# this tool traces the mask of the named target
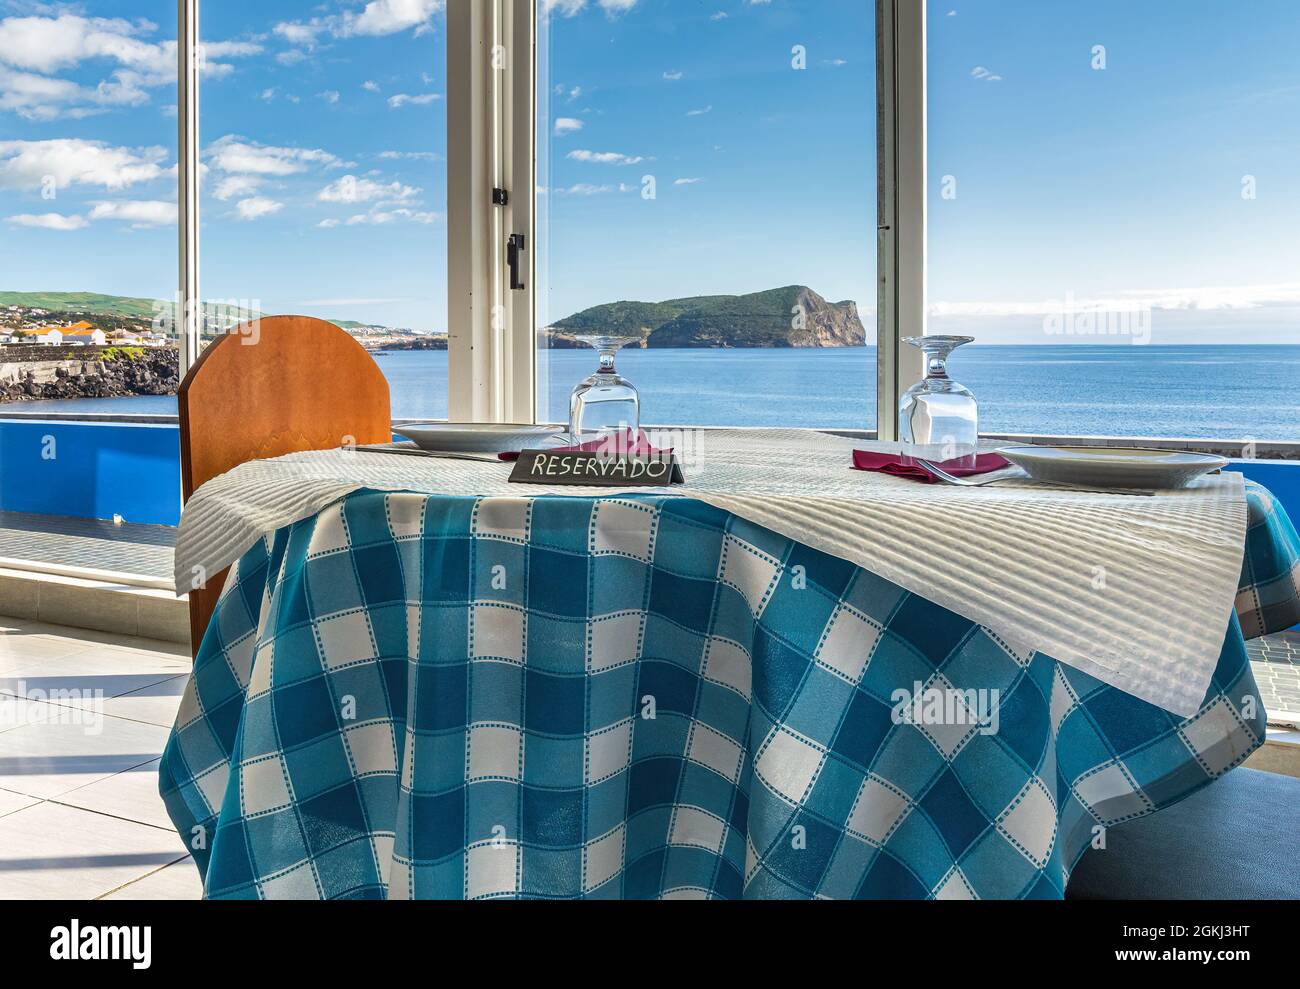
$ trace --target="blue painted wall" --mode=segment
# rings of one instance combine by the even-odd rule
[[[1290,461],[1233,461],[1228,469],[1241,472],[1244,476],[1265,486],[1277,497],[1293,521],[1300,527],[1300,462]]]
[[[110,519],[116,512],[129,522],[177,525],[180,517],[179,427],[175,424],[133,424],[27,420],[0,420],[0,509],[41,514]]]

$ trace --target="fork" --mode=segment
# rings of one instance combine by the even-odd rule
[[[948,472],[931,462],[917,458],[913,458],[913,462],[939,480],[945,483],[962,486],[981,486],[1006,479],[1023,478],[1027,476],[1023,469],[1014,465],[972,477],[959,477]]]
[[[931,462],[913,457],[913,462],[944,483],[962,486],[981,486],[1002,480],[1028,478],[1027,473],[1020,467],[1014,465],[973,477],[958,477],[949,473]],[[1138,496],[1153,496],[1155,491],[1142,489],[1105,488],[1056,484],[1049,482],[1040,482],[1043,486],[1062,490]]]

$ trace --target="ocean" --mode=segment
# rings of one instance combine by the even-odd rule
[[[977,395],[982,431],[1083,435],[1174,436],[1300,441],[1300,346],[972,346],[956,351],[949,372]],[[779,350],[625,350],[618,355],[618,368],[640,390],[643,422],[704,425],[872,428],[875,424],[875,347]],[[394,417],[438,419],[447,416],[447,352],[384,352],[375,357],[391,384]],[[546,419],[565,422],[570,388],[597,366],[593,351],[559,350],[539,353],[538,370]],[[135,397],[117,399],[14,403],[7,407],[19,411],[175,413],[174,397]]]

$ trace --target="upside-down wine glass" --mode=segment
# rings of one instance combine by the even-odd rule
[[[904,337],[904,342],[922,350],[925,361],[925,377],[907,390],[901,399],[899,427],[903,454],[931,461],[950,461],[959,459],[972,465],[978,450],[978,411],[976,399],[969,390],[948,376],[947,360],[953,350],[974,340],[971,336],[934,336]]]
[[[599,368],[574,388],[571,395],[569,427],[570,439],[575,445],[609,438],[612,433],[620,437],[630,434],[634,442],[639,433],[639,396],[635,387],[617,372],[614,361],[616,352],[625,345],[639,341],[638,337],[606,335],[585,335],[576,338],[596,349],[599,355]]]

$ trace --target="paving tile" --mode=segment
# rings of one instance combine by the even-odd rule
[[[186,858],[112,892],[101,898],[108,900],[198,900],[202,898],[202,887],[197,868],[191,858]]]
[[[168,727],[117,718],[88,710],[27,700],[9,695],[0,695],[0,788],[48,799],[159,758],[169,733]]]
[[[171,829],[172,825],[158,791],[158,772],[160,759],[145,764],[62,794],[56,798],[59,803],[97,812],[164,829]]]
[[[185,856],[185,851],[176,833],[50,802],[44,802],[0,818],[0,899],[89,899],[111,892]]]
[[[90,644],[71,638],[47,635],[35,630],[33,624],[15,624],[12,619],[4,619],[0,629],[0,673],[7,673],[13,669],[48,660],[58,659],[86,650]]]
[[[172,641],[161,640],[140,636],[63,626],[46,622],[33,621],[20,623],[19,627],[27,635],[74,642],[83,645],[105,646],[132,653],[151,654],[163,654],[183,663],[188,667],[193,664],[189,645]]]
[[[39,802],[39,799],[7,790],[0,790],[0,817],[4,816]]]

